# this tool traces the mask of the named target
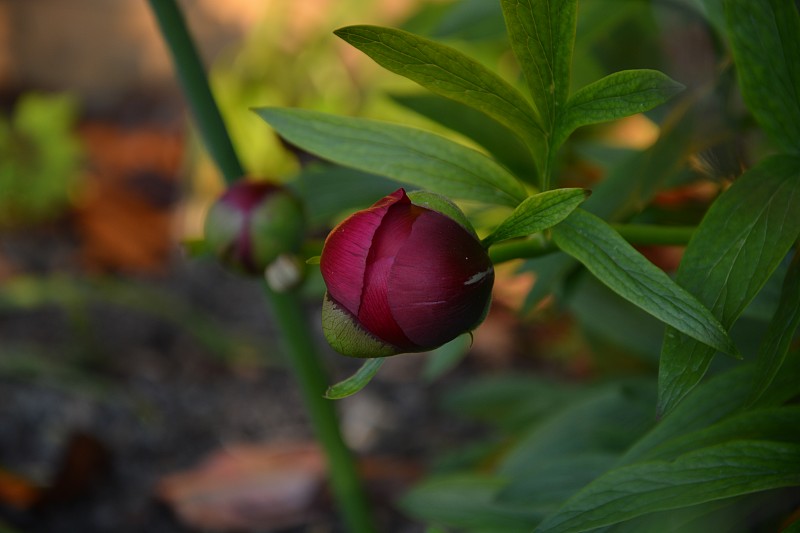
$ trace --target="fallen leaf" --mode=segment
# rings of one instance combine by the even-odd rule
[[[202,529],[237,530],[270,530],[307,524],[320,512],[318,503],[323,492],[326,466],[322,453],[316,445],[305,443],[290,443],[277,445],[239,445],[213,454],[197,467],[189,471],[173,474],[163,478],[156,488],[157,496],[169,505],[186,525]]]

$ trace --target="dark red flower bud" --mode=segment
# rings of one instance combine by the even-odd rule
[[[414,204],[402,188],[367,209],[354,214],[337,226],[328,236],[320,260],[321,271],[328,289],[323,307],[323,330],[330,344],[345,356],[374,357],[431,350],[476,327],[482,322],[490,301],[494,277],[493,266],[486,252],[464,218],[453,204],[439,196],[437,201],[427,192],[421,200],[427,207]],[[437,210],[436,203],[444,207]]]
[[[304,232],[304,219],[300,202],[285,188],[268,182],[243,180],[232,185],[212,206],[205,220],[205,241],[224,263],[240,271],[251,274],[263,274],[266,267],[280,255],[296,251],[302,243]]]

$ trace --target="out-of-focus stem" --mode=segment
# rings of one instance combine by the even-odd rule
[[[214,101],[200,58],[193,40],[189,34],[182,13],[174,0],[148,0],[155,15],[174,62],[177,74],[206,147],[228,184],[232,183],[243,176],[244,172],[233,146],[218,108]]]
[[[282,335],[282,341],[304,397],[315,432],[326,453],[333,492],[338,501],[347,530],[358,533],[374,532],[367,503],[352,455],[342,439],[333,403],[323,397],[329,383],[321,365],[301,302],[295,294],[278,294],[265,285],[267,298]],[[240,178],[244,173],[209,87],[208,82],[193,41],[187,29],[181,12],[174,0],[148,0],[172,54],[178,74],[203,139],[208,150],[229,184]]]

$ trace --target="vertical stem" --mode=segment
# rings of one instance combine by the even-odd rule
[[[176,71],[206,147],[229,185],[243,176],[244,172],[233,146],[218,108],[215,103],[196,47],[188,31],[182,14],[175,0],[149,0],[151,8],[155,15],[176,67]]]
[[[373,533],[369,510],[352,456],[342,439],[334,406],[322,396],[327,388],[327,379],[321,365],[298,296],[291,294],[278,294],[266,287],[266,295],[282,334],[282,341],[301,388],[315,432],[326,453],[333,492],[339,503],[348,531],[359,533]],[[171,52],[177,72],[207,148],[229,184],[243,176],[243,171],[209,87],[207,79],[192,39],[188,32],[181,12],[174,0],[148,0]]]
[[[323,395],[328,386],[328,381],[314,350],[313,340],[307,328],[307,319],[297,298],[290,294],[274,293],[267,286],[266,290],[281,331],[285,347],[292,356],[290,360],[301,387],[315,432],[327,455],[333,492],[337,495],[345,519],[348,524],[348,531],[357,532],[369,532],[374,531],[370,521],[368,508],[351,453],[342,440],[333,401],[325,399]]]

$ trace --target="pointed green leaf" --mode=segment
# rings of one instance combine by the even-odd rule
[[[507,82],[475,60],[450,47],[401,30],[375,26],[360,25],[341,28],[334,33],[369,56],[384,68],[413,80],[431,91],[479,110],[512,130],[537,153],[541,153],[544,140],[542,127],[535,110],[522,94]]]
[[[582,126],[610,121],[644,112],[664,103],[684,89],[684,86],[658,71],[642,69],[617,72],[601,79],[581,89],[569,98],[564,112],[559,118],[553,141],[554,147],[559,147],[575,129]]]
[[[633,463],[639,461],[665,442],[687,433],[707,427],[724,418],[742,407],[748,386],[752,379],[752,365],[740,365],[714,377],[707,382],[691,391],[687,398],[628,450],[620,461],[620,465]]]
[[[527,197],[524,187],[505,169],[481,153],[439,136],[419,129],[368,119],[337,116],[308,110],[279,108],[260,108],[254,110],[286,140],[318,156],[341,165],[385,176],[398,181],[452,197],[502,205],[515,206]]]
[[[560,249],[577,259],[601,281],[618,294],[665,323],[708,346],[732,355],[737,354],[736,349],[724,328],[705,306],[639,253],[603,220],[581,209],[576,209],[565,221],[553,228],[553,238]]]
[[[385,358],[372,358],[366,360],[356,373],[344,380],[329,387],[324,396],[328,399],[341,399],[352,395],[359,391],[370,382],[385,361]]]
[[[779,302],[758,352],[753,389],[748,404],[755,404],[770,386],[783,365],[792,340],[797,329],[800,324],[800,253],[796,253],[784,280],[781,296]]]
[[[714,202],[689,243],[677,273],[677,282],[693,294],[710,309],[725,327],[730,327],[781,262],[800,233],[800,158],[789,156],[775,156],[764,160],[744,174]],[[659,375],[659,412],[663,414],[671,410],[702,379],[715,353],[714,349],[667,328],[661,353]]]
[[[696,449],[721,444],[728,441],[739,439],[764,440],[783,442],[800,442],[800,406],[783,406],[763,409],[757,409],[738,413],[728,417],[708,427],[685,434],[670,440],[650,451],[646,456],[646,460],[663,459],[672,459]]]
[[[474,141],[517,176],[529,182],[534,182],[537,177],[536,167],[531,153],[513,131],[482,113],[461,103],[429,93],[421,94],[395,94],[389,95],[395,102]]]
[[[589,196],[590,191],[578,188],[564,188],[544,192],[531,196],[521,203],[482,243],[486,246],[501,241],[530,235],[547,229],[557,224],[563,220],[571,213]]]
[[[672,461],[648,461],[614,469],[596,479],[564,504],[558,512],[548,518],[537,528],[536,532],[579,532],[616,523],[651,512],[673,509],[755,492],[800,484],[800,444],[753,440],[736,440],[690,452]]]
[[[800,16],[794,3],[790,0],[727,0],[725,4],[729,37],[745,102],[759,123],[781,149],[789,153],[800,154]]]
[[[567,100],[570,81],[570,74],[576,27],[576,8],[577,0],[500,0],[514,53],[517,57],[546,130],[550,131]]]

